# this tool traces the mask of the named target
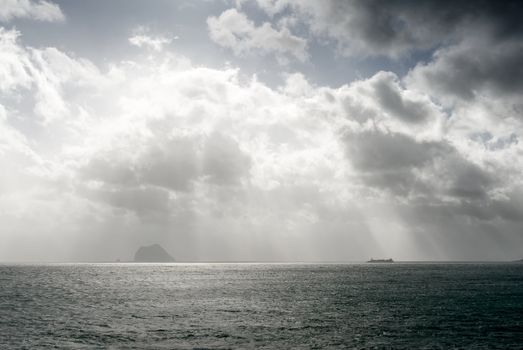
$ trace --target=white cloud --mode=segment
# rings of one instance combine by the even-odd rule
[[[53,253],[65,258],[81,252],[74,244],[93,247],[88,258],[113,259],[115,249],[132,249],[143,240],[174,243],[185,248],[186,258],[219,259],[364,259],[381,251],[374,241],[376,237],[385,242],[391,226],[395,236],[411,243],[408,249],[397,244],[391,253],[400,258],[461,258],[459,249],[448,253],[459,232],[479,232],[482,242],[489,242],[488,224],[505,230],[512,241],[521,243],[519,218],[523,212],[521,146],[505,133],[515,121],[497,120],[506,128],[492,129],[492,136],[465,137],[459,119],[472,121],[471,101],[456,109],[444,109],[433,96],[433,92],[387,71],[337,88],[313,85],[303,74],[289,74],[281,87],[272,88],[232,68],[220,69],[195,66],[189,59],[170,53],[112,64],[107,72],[100,71],[92,62],[68,55],[56,48],[30,49],[22,45],[14,31],[3,31],[0,40],[5,49],[0,55],[0,72],[5,78],[0,99],[0,166],[11,170],[0,178],[0,219],[7,231],[6,246],[57,239],[59,243],[48,253],[37,252],[39,258],[51,260]],[[432,236],[441,249],[435,252],[415,238]],[[519,246],[514,243],[489,253],[501,258],[508,248],[513,254]],[[439,233],[431,221],[437,215],[445,225],[445,231]],[[2,244],[0,255],[7,258],[15,256]],[[478,112],[488,114],[484,104],[475,104]],[[478,137],[490,147],[476,147]],[[482,131],[474,124],[466,133]],[[387,228],[380,228],[375,222],[387,222]]]
[[[151,29],[146,26],[137,26],[133,31],[132,36],[128,38],[129,44],[142,48],[146,48],[154,51],[159,52],[163,51],[164,47],[170,44],[173,39],[177,40],[179,36],[169,37],[159,35],[155,35],[151,34]]]
[[[0,27],[0,91],[6,93],[19,87],[28,87],[31,83],[31,77],[27,69],[27,58],[24,54],[25,51],[19,46],[17,45],[17,41],[20,34],[17,30],[7,30]]]
[[[218,17],[208,17],[207,22],[211,39],[221,46],[231,49],[237,55],[243,55],[256,52],[263,54],[275,54],[283,63],[286,57],[291,56],[301,61],[305,61],[308,57],[307,50],[307,41],[300,37],[293,35],[286,26],[279,29],[274,29],[271,23],[266,22],[258,26],[244,14],[234,9],[229,9],[224,12]]]
[[[40,21],[47,21],[51,22],[64,21],[65,17],[58,5],[51,2],[41,0],[37,1],[29,0],[0,0],[0,21],[9,21],[16,18],[27,18]]]
[[[129,42],[133,45],[139,47],[146,47],[158,52],[163,50],[164,46],[170,44],[173,40],[165,37],[152,37],[145,34],[137,34],[129,38]]]
[[[167,38],[161,37],[151,37],[147,35],[142,34],[138,34],[129,38],[129,41],[132,45],[140,47],[147,47],[156,51],[162,51],[164,46],[170,44],[172,40]]]
[[[15,95],[22,96],[33,93],[34,104],[32,109],[42,122],[46,123],[64,118],[70,113],[78,112],[70,109],[67,99],[72,100],[84,90],[101,84],[103,79],[94,65],[85,59],[76,59],[52,47],[43,49],[25,48],[18,44],[19,32],[15,30],[6,30],[0,27],[0,87],[0,91],[4,92],[4,97]],[[67,97],[64,96],[64,87],[68,87]],[[23,107],[27,109],[27,104]]]

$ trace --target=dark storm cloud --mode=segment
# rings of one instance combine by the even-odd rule
[[[451,145],[445,141],[436,142],[418,141],[406,135],[373,131],[346,134],[344,138],[347,158],[358,173],[358,178],[369,188],[384,190],[403,199],[399,201],[411,208],[409,222],[420,222],[424,228],[432,220],[466,220],[461,218],[470,218],[486,222],[501,220],[516,222],[523,220],[523,196],[520,189],[516,189],[500,198],[490,192],[503,186],[503,181],[495,174],[486,170],[466,159]]]
[[[449,184],[448,189],[448,194],[461,198],[472,199],[482,199],[486,197],[486,193],[491,186],[495,184],[494,178],[489,174],[478,166],[472,163],[467,161],[456,153],[455,154],[447,155],[445,159],[445,166],[447,170],[446,178]]]
[[[379,131],[368,131],[360,133],[345,135],[344,140],[346,147],[346,155],[349,161],[359,174],[361,181],[372,188],[377,187],[398,195],[406,196],[413,193],[425,193],[429,191],[426,184],[418,179],[414,171],[428,165],[434,158],[444,153],[447,147],[436,142],[417,142],[413,139],[405,135],[392,133],[383,133]]]
[[[398,195],[422,196],[436,199],[442,196],[449,196],[459,199],[474,201],[487,198],[488,191],[496,185],[495,176],[487,172],[475,164],[466,159],[451,145],[444,141],[437,142],[431,141],[417,141],[409,136],[397,133],[373,130],[356,133],[347,133],[344,138],[347,158],[355,169],[359,172],[361,180],[367,185],[384,189]]]
[[[443,49],[437,52],[432,62],[425,65],[419,65],[411,72],[407,80],[416,84],[440,96],[470,100],[478,93],[489,92],[497,96],[508,95],[516,96],[523,91],[523,40],[512,40],[500,43],[489,41],[472,40],[471,42],[465,42],[458,45]]]
[[[358,169],[368,172],[380,172],[399,171],[422,166],[434,157],[443,153],[445,149],[444,145],[434,142],[417,142],[410,137],[402,134],[394,133],[383,133],[378,131],[365,132],[347,135],[345,139],[347,147],[346,151],[353,165]]]
[[[425,121],[430,116],[432,112],[425,101],[414,101],[406,98],[400,93],[402,92],[397,81],[390,77],[387,79],[378,80],[372,84],[374,90],[374,94],[379,102],[382,109],[389,112],[394,116],[405,122],[412,123],[417,123]]]
[[[304,16],[312,31],[335,40],[341,49],[352,53],[356,53],[398,56],[411,51],[429,49],[443,43],[458,40],[461,36],[481,28],[487,28],[499,40],[517,36],[523,31],[520,15],[523,10],[523,3],[519,1],[498,1],[492,0],[472,1],[428,0],[417,1],[399,0],[384,0],[352,1],[342,0],[310,1],[290,1],[291,7]]]
[[[399,120],[406,129],[414,128],[421,130],[428,125],[436,123],[444,117],[444,113],[440,107],[431,101],[427,95],[406,88],[400,79],[395,73],[380,71],[370,78],[366,80],[361,80],[353,83],[340,94],[340,101],[347,118],[363,123],[368,120],[378,120],[385,121],[389,124]]]
[[[426,49],[439,48],[428,64],[420,63],[409,75],[406,81],[414,81],[434,96],[443,96],[470,100],[477,94],[485,91],[499,95],[517,95],[523,91],[523,68],[521,64],[523,60],[523,22],[520,17],[523,12],[523,1],[434,1],[372,0],[370,1],[331,1],[328,8],[334,19],[332,23],[325,22],[325,27],[329,30],[341,30],[347,37],[335,37],[350,50],[353,45],[364,53],[390,55],[394,56]],[[393,103],[392,107],[401,107],[391,94],[385,95],[380,96]],[[400,113],[407,118],[408,114]],[[353,15],[342,16],[349,13]]]

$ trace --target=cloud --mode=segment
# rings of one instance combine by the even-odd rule
[[[476,164],[483,164],[483,168],[490,168],[491,173],[503,174],[505,184],[495,184],[504,188],[502,197],[512,196],[506,192],[510,186],[514,192],[521,183],[512,176],[522,164],[515,155],[522,151],[519,141],[523,136],[521,112],[522,108],[520,97],[522,88],[519,83],[521,74],[520,62],[522,58],[521,25],[515,21],[515,15],[509,9],[516,10],[519,4],[509,2],[496,7],[494,2],[485,2],[475,13],[477,18],[482,18],[483,26],[461,38],[456,42],[437,50],[429,61],[416,64],[403,79],[407,89],[420,92],[429,96],[433,101],[446,109],[449,115],[445,126],[447,139],[452,140],[453,146]],[[464,175],[458,181],[462,185],[453,193],[464,194],[483,193],[482,189],[476,188],[492,186],[493,177],[476,174],[477,169],[465,167],[472,174]],[[482,12],[484,8],[490,6],[493,10],[491,14]],[[467,188],[466,183],[474,188]],[[496,209],[492,209],[492,213],[496,213]],[[458,167],[455,172],[460,172]]]
[[[169,192],[163,189],[152,187],[142,187],[128,188],[112,189],[103,187],[95,190],[84,190],[87,197],[95,200],[104,202],[112,206],[133,211],[142,217],[149,215],[156,215],[166,213],[169,205]]]
[[[410,73],[407,79],[409,83],[445,100],[456,101],[457,99],[470,100],[478,95],[487,94],[494,96],[519,96],[523,89],[523,72],[520,63],[523,58],[523,44],[522,40],[492,41],[484,38],[480,41],[476,40],[467,41],[438,50],[431,61],[425,64],[418,64]]]
[[[139,47],[147,47],[156,51],[162,51],[164,46],[170,44],[172,40],[164,37],[152,37],[145,35],[141,35],[137,34],[129,38],[129,42],[133,45]]]
[[[432,101],[430,96],[418,90],[408,88],[395,73],[382,71],[367,79],[357,81],[339,88],[334,95],[341,108],[340,113],[344,114],[347,118],[367,127],[377,127],[381,130],[398,133],[408,136],[418,141],[423,140],[427,141],[440,140],[443,134],[447,116],[441,107]]]
[[[234,9],[225,10],[219,17],[209,17],[207,20],[208,27],[211,39],[219,45],[230,49],[237,55],[245,55],[256,52],[264,55],[271,54],[275,54],[280,61],[284,62],[286,57],[290,56],[304,62],[308,57],[307,50],[307,41],[300,37],[293,35],[286,26],[279,29],[274,29],[271,23],[266,22],[258,26],[244,14]]]
[[[193,181],[197,178],[200,170],[198,162],[199,152],[199,146],[195,138],[174,138],[159,145],[151,147],[142,157],[140,168],[141,176],[145,182],[158,186],[177,191],[187,191],[191,189]]]
[[[18,0],[0,0],[0,21],[8,22],[16,18],[27,18],[40,21],[57,22],[64,21],[65,17],[58,5],[48,1]]]
[[[248,177],[251,163],[249,156],[240,150],[238,144],[229,137],[219,133],[212,133],[206,140],[203,152],[203,173],[210,177],[210,182],[222,185],[239,185],[242,178]]]
[[[196,65],[187,58],[165,50],[161,55],[131,57],[108,65],[104,71],[89,61],[53,48],[30,48],[24,45],[16,31],[1,31],[0,79],[0,165],[11,170],[0,176],[0,219],[7,233],[3,237],[8,247],[46,241],[53,247],[47,255],[37,251],[38,258],[85,256],[90,259],[114,260],[114,251],[132,250],[146,240],[172,245],[186,259],[274,259],[278,260],[359,259],[387,252],[401,258],[461,258],[464,251],[469,258],[483,254],[499,258],[521,247],[522,188],[521,131],[517,120],[499,108],[508,100],[512,110],[515,105],[503,79],[494,84],[494,72],[470,87],[474,97],[456,97],[455,105],[442,103],[445,89],[423,85],[420,77],[446,57],[445,49],[430,62],[417,66],[405,78],[387,71],[337,87],[317,86],[301,73],[285,74],[282,86],[272,87],[235,68],[212,68]],[[490,248],[492,228],[504,232],[505,246],[492,252]],[[462,242],[477,239],[475,256]],[[16,257],[2,244],[1,257]],[[482,99],[490,93],[499,97],[495,103]],[[489,125],[477,118],[493,119]]]
[[[346,153],[349,160],[359,175],[359,179],[369,186],[386,190],[395,195],[407,198],[424,198],[430,202],[438,202],[442,203],[448,200],[482,200],[489,197],[488,192],[496,186],[495,175],[468,160],[446,141],[417,141],[406,135],[369,129],[358,133],[349,133],[345,135]]]
[[[163,36],[157,35],[151,35],[150,32],[151,31],[148,27],[144,26],[139,26],[133,30],[133,34],[128,40],[130,44],[142,48],[147,48],[157,52],[163,51],[165,45],[169,45],[173,39],[177,39],[178,37],[171,38]]]
[[[463,130],[460,123],[470,124],[470,120],[454,121],[465,116],[456,115],[449,119],[438,105],[426,96],[405,86],[393,73],[380,72],[368,79],[354,82],[350,85],[339,89],[332,95],[340,104],[349,123],[344,126],[341,133],[347,161],[352,165],[351,180],[362,185],[361,195],[376,200],[385,198],[402,203],[422,203],[449,208],[448,215],[468,215],[485,221],[505,216],[500,210],[499,201],[504,202],[513,195],[509,192],[519,188],[520,184],[506,176],[500,178],[498,169],[505,168],[505,175],[520,165],[509,165],[512,152],[518,152],[519,146],[515,143],[499,140],[500,149],[490,148],[478,149],[478,144],[466,141],[469,136]],[[486,202],[489,209],[482,210]],[[469,126],[471,131],[478,123]],[[485,210],[490,211],[490,215],[485,215]],[[514,140],[515,136],[508,138]]]
[[[325,1],[315,0],[296,1],[292,0],[280,0],[276,1],[258,0],[258,5],[270,15],[281,13],[286,9],[291,9],[293,13],[289,17],[307,25],[311,33],[320,39],[324,38],[335,42],[340,53],[347,55],[374,55],[398,58],[406,54],[430,49],[459,40],[465,37],[473,36],[475,31],[488,28],[498,39],[512,37],[521,32],[523,28],[516,14],[521,11],[521,4],[517,1],[507,1],[503,2],[488,0],[473,3],[428,0],[412,3],[399,0],[379,0],[363,1],[329,0]]]
[[[442,118],[444,117],[440,107],[432,102],[429,96],[418,91],[405,88],[400,80],[394,73],[388,72],[379,72],[372,77],[366,80],[362,80],[351,84],[350,91],[344,105],[348,112],[354,117],[361,120],[368,119],[364,114],[370,114],[374,117],[384,116],[386,119],[381,118],[382,121],[390,125],[391,121],[397,121],[411,128],[418,124],[424,124],[425,131],[427,124],[437,125]]]
[[[20,33],[15,30],[6,30],[0,27],[0,46],[2,50],[0,54],[0,90],[8,96],[17,95],[34,92],[34,101],[33,110],[43,123],[47,123],[61,119],[71,112],[69,105],[64,96],[64,87],[68,88],[68,99],[73,100],[77,94],[86,89],[98,86],[103,80],[97,68],[89,61],[72,57],[53,47],[43,49],[25,48],[18,44]]]
[[[7,159],[15,159],[21,163],[29,163],[31,164],[39,159],[32,150],[26,137],[18,130],[10,125],[8,119],[8,112],[4,106],[0,104],[0,155],[4,161]]]
[[[200,135],[175,137],[171,136],[164,137],[156,134],[157,139],[146,139],[141,146],[126,143],[124,152],[111,149],[101,149],[94,154],[82,170],[83,176],[87,179],[101,182],[113,187],[134,187],[143,185],[159,187],[176,192],[192,192],[196,181],[205,181],[222,186],[239,185],[241,179],[248,175],[251,159],[238,148],[238,144],[229,137],[218,133],[214,133],[208,136]],[[135,154],[127,153],[132,147],[138,147]]]
[[[15,89],[18,87],[28,87],[31,83],[31,78],[30,74],[27,70],[28,59],[24,54],[24,50],[16,44],[21,32],[14,30],[7,30],[0,27],[0,91],[5,93]]]
[[[193,244],[197,236],[199,242],[192,255],[209,250],[203,257],[225,259],[238,255],[239,250],[222,249],[214,252],[209,248],[217,243],[205,237],[211,232],[224,244],[247,246],[253,237],[241,234],[249,226],[261,240],[288,241],[288,235],[299,228],[304,217],[315,218],[314,208],[298,200],[299,193],[318,192],[307,187],[320,187],[322,181],[314,180],[316,176],[333,177],[331,159],[335,156],[334,144],[322,144],[333,139],[333,130],[317,127],[326,122],[316,117],[306,117],[300,106],[300,89],[280,90],[270,88],[251,77],[241,77],[237,69],[213,69],[194,66],[184,58],[169,54],[163,57],[147,58],[146,62],[126,61],[112,67],[106,72],[86,72],[104,75],[97,88],[92,86],[93,76],[80,74],[89,64],[76,58],[70,72],[64,52],[42,49],[35,53],[14,42],[31,67],[29,87],[19,90],[28,113],[36,113],[31,105],[39,100],[40,85],[34,81],[41,76],[66,102],[68,112],[62,124],[53,120],[46,124],[33,117],[20,126],[15,121],[16,100],[6,100],[6,123],[17,125],[19,133],[30,138],[32,146],[42,158],[41,165],[18,163],[21,172],[32,171],[31,180],[20,178],[16,186],[3,182],[11,191],[10,197],[0,197],[0,208],[12,208],[2,212],[2,222],[9,223],[9,239],[17,243],[21,234],[34,235],[28,227],[16,219],[38,208],[42,216],[32,216],[31,227],[38,226],[40,236],[54,237],[55,226],[50,219],[60,213],[62,232],[77,232],[72,236],[60,235],[65,246],[80,238],[87,244],[98,237],[93,231],[106,227],[116,237],[126,238],[123,232],[152,232],[160,243],[178,237],[180,244]],[[272,213],[271,205],[296,185],[296,200],[281,201],[281,214]],[[275,253],[264,249],[252,257],[286,256],[291,253]],[[102,257],[110,251],[92,251],[90,256]],[[297,248],[295,254],[310,254]],[[134,241],[148,238],[142,234]],[[49,203],[43,210],[41,203]],[[34,183],[29,191],[29,181]]]
[[[386,133],[370,130],[372,131],[358,133],[346,136],[348,147],[349,158],[356,167],[365,171],[377,172],[382,174],[386,174],[390,172],[405,169],[412,169],[422,166],[436,156],[445,152],[444,146],[434,142],[417,142],[408,136],[396,133]]]

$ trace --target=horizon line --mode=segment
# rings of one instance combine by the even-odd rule
[[[0,264],[85,264],[163,264],[167,265],[172,264],[362,264],[373,263],[368,260],[331,260],[303,261],[297,260],[293,261],[269,260],[184,260],[168,262],[139,262],[130,260],[124,261],[107,261],[103,260],[97,261],[45,261],[28,260],[24,261],[0,261]],[[407,263],[405,264],[420,263],[506,263],[523,262],[523,259],[514,259],[510,260],[395,260],[390,263],[374,263],[379,265],[396,264]]]

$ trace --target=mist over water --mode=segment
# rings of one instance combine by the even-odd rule
[[[182,349],[269,348],[273,349],[296,348],[424,348],[521,349],[523,336],[523,265],[517,264],[397,264],[383,265],[355,264],[344,265],[324,264],[62,264],[40,265],[0,265],[0,348],[69,348]]]

